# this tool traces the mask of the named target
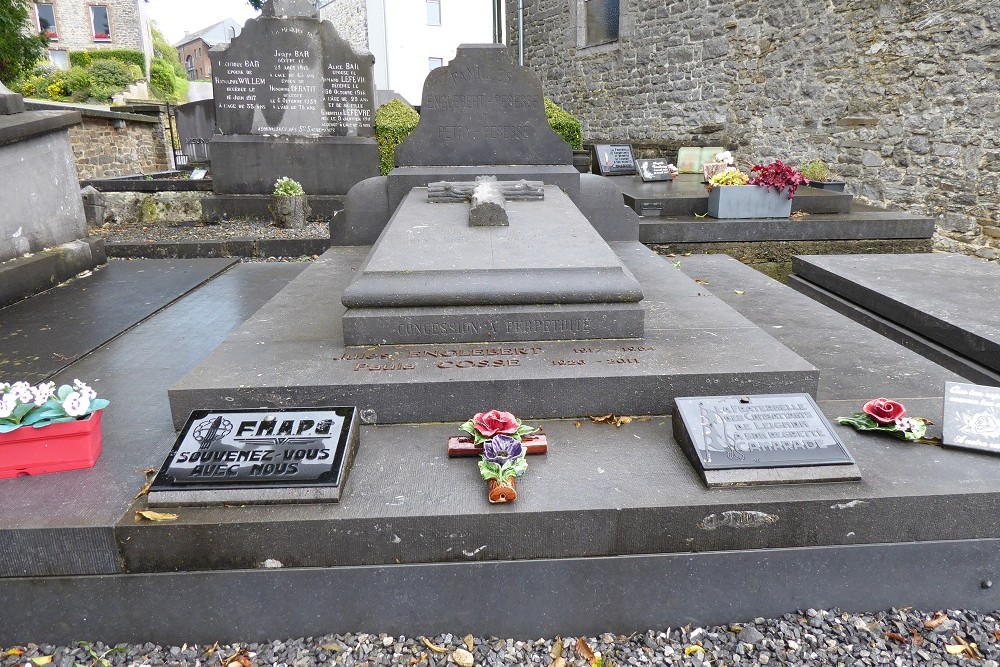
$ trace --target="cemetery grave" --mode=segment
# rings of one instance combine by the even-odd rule
[[[38,349],[36,375],[93,377],[108,400],[103,456],[92,469],[0,482],[0,642],[67,641],[81,637],[168,642],[321,635],[333,628],[383,628],[413,636],[470,627],[498,636],[633,630],[785,613],[801,606],[882,608],[903,603],[926,607],[997,608],[995,515],[1000,496],[993,455],[874,437],[834,423],[878,395],[903,397],[912,413],[936,417],[946,411],[944,386],[968,379],[725,256],[691,256],[669,263],[642,244],[642,222],[612,180],[573,169],[570,149],[545,123],[540,82],[500,45],[462,45],[454,61],[428,76],[420,125],[397,150],[395,171],[354,184],[330,230],[335,245],[310,265],[229,264],[227,260],[157,261],[107,272],[0,312],[16,332],[60,321],[58,339],[72,338],[77,322],[60,312],[104,312],[138,289],[146,301],[112,321],[84,321],[72,364],[63,370]],[[321,87],[316,62],[335,69],[346,88],[325,88],[322,106],[300,101],[256,107],[256,100],[235,101],[222,145],[269,170],[310,141],[352,154],[367,147],[363,99],[342,116],[344,91],[370,87],[370,70],[337,67],[360,59],[316,21],[306,0],[276,0],[241,36],[291,41],[270,63],[236,40],[227,53],[226,95],[249,95],[237,79],[262,80],[294,67],[300,87]],[[547,452],[532,459],[515,503],[489,504],[477,466],[448,454],[462,422],[489,409],[504,409],[543,429]],[[253,486],[250,457],[267,452],[317,450],[304,484]],[[322,452],[339,461],[337,489],[310,490]],[[803,198],[810,207],[850,206],[843,195],[818,193]],[[187,476],[211,478],[212,485],[175,487]],[[276,141],[289,144],[272,160],[259,157]],[[675,178],[686,207],[700,199]],[[154,507],[175,517],[151,522],[143,513]],[[156,600],[157,626],[142,621],[151,600]],[[162,474],[144,494],[149,469]]]

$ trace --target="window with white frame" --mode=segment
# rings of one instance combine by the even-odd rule
[[[430,72],[435,69],[443,66],[443,58],[428,57],[428,68]]]
[[[440,0],[426,0],[427,25],[434,26],[441,26],[441,4]]]
[[[92,5],[90,8],[92,21],[93,37],[94,41],[111,41],[111,32],[108,7],[103,5]]]
[[[49,38],[54,39],[58,37],[53,6],[51,3],[37,3],[36,8],[39,32],[43,33]]]

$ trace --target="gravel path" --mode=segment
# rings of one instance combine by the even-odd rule
[[[93,234],[100,235],[108,242],[146,243],[153,242],[200,241],[222,240],[236,238],[281,239],[312,238],[329,238],[329,226],[327,222],[319,222],[309,223],[298,230],[279,228],[267,222],[241,221],[228,221],[217,224],[206,224],[195,222],[179,224],[163,224],[149,225],[127,224],[107,225],[89,230]]]
[[[374,666],[381,665],[425,666],[520,665],[593,667],[602,659],[604,667],[636,667],[647,664],[704,667],[776,665],[825,665],[851,667],[865,665],[976,665],[980,667],[998,667],[1000,624],[997,616],[964,611],[926,612],[904,609],[875,614],[854,614],[822,610],[719,627],[670,628],[625,636],[606,634],[599,637],[525,640],[465,637],[447,635],[428,638],[393,637],[382,634],[345,634],[258,644],[202,646],[121,645],[115,648],[83,642],[67,647],[29,645],[0,651],[2,667],[38,667],[50,655],[52,667],[306,667],[314,665]]]

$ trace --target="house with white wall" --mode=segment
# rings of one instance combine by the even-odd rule
[[[152,57],[152,39],[146,9],[146,0],[48,0],[43,2],[34,2],[29,20],[33,24],[27,27],[32,32],[44,32],[49,38],[48,57],[53,64],[64,69],[69,69],[68,51],[124,48],[142,51],[146,56],[147,67]]]
[[[421,104],[423,82],[430,70],[448,63],[455,56],[457,45],[464,43],[488,43],[503,40],[502,29],[504,12],[502,0],[324,0],[320,0],[320,17],[332,22],[340,35],[349,41],[353,47],[371,51],[375,58],[374,74],[376,90],[393,90],[413,105]]]

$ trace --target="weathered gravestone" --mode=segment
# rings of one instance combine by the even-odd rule
[[[301,183],[308,195],[344,195],[355,183],[378,174],[378,149],[374,138],[374,92],[372,79],[373,55],[356,52],[336,31],[330,22],[320,20],[316,8],[307,0],[269,0],[260,18],[248,21],[241,34],[230,43],[211,50],[217,134],[211,144],[215,192],[227,194],[270,194],[278,177],[288,176]]]
[[[706,484],[711,487],[831,481],[847,481],[860,479],[859,469],[810,395],[802,393],[743,396],[709,396],[676,398],[673,418],[674,436]]]

